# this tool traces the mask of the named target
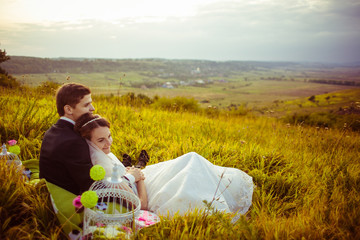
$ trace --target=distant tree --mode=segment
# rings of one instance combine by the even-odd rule
[[[10,59],[10,57],[6,55],[6,51],[5,50],[1,50],[0,48],[0,63],[4,62]]]
[[[331,96],[328,96],[324,99],[326,99],[329,104],[330,97]]]
[[[8,75],[8,74],[5,70],[0,67],[0,86],[11,88],[15,88],[20,86],[19,82],[15,81],[17,80],[10,75]],[[10,57],[6,55],[6,51],[0,49],[0,64],[10,59]]]
[[[10,59],[10,57],[6,55],[6,51],[5,50],[1,50],[0,48],[0,65],[3,61],[4,62]],[[0,74],[6,74],[6,71],[0,67]]]
[[[317,98],[313,95],[307,99],[310,100],[308,101],[315,102],[315,98]]]

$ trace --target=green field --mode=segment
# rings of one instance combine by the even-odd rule
[[[109,119],[112,124],[112,133],[114,140],[113,152],[118,156],[127,153],[134,159],[141,149],[146,149],[151,157],[150,164],[168,160],[193,150],[217,165],[239,168],[252,176],[256,186],[253,197],[253,204],[247,214],[234,224],[230,222],[232,216],[218,213],[194,212],[182,217],[162,217],[160,223],[139,232],[135,239],[360,239],[360,160],[360,134],[342,123],[329,127],[300,123],[292,123],[270,116],[278,111],[283,115],[287,111],[293,112],[298,110],[311,112],[329,108],[333,109],[346,106],[353,112],[339,116],[352,116],[358,122],[357,105],[349,106],[359,98],[359,90],[355,89],[333,93],[339,86],[285,82],[253,80],[251,86],[241,87],[246,82],[238,81],[229,83],[225,86],[214,83],[210,92],[202,88],[194,87],[187,89],[139,89],[138,93],[155,94],[182,95],[189,91],[202,93],[198,99],[209,99],[211,104],[230,92],[237,96],[240,103],[267,103],[257,111],[264,114],[254,114],[252,108],[241,112],[215,109],[197,108],[196,103],[182,99],[178,100],[177,105],[184,103],[182,108],[166,108],[175,104],[176,99],[160,99],[151,104],[140,104],[125,98],[118,98],[114,84],[114,96],[93,96],[97,113]],[[26,183],[19,173],[0,162],[0,239],[65,239],[53,213],[47,190],[42,184],[35,186]],[[0,133],[2,142],[16,138],[21,149],[20,159],[38,159],[43,134],[57,119],[53,95],[45,92],[40,88],[28,88],[20,90],[0,89]],[[94,93],[109,93],[106,86],[103,92],[94,82]],[[72,75],[71,80],[88,81],[77,77]],[[137,90],[123,86],[120,91]],[[307,100],[311,95],[316,95],[314,101]],[[250,93],[242,97],[241,91]],[[287,94],[290,89],[295,96]]]
[[[120,96],[132,92],[136,94],[144,94],[151,98],[158,96],[172,97],[177,96],[191,97],[198,101],[203,107],[214,106],[218,108],[226,108],[231,105],[244,105],[254,108],[268,107],[270,103],[308,97],[348,89],[360,88],[359,66],[355,64],[335,64],[288,62],[227,61],[189,60],[154,59],[69,59],[63,58],[55,59],[14,56],[2,64],[3,68],[16,77],[18,81],[25,85],[35,87],[45,82],[62,83],[71,81],[82,83],[91,87],[94,93],[99,94]],[[170,89],[162,87],[168,82],[174,88]]]
[[[162,88],[161,85],[166,82],[178,82],[181,80],[175,79],[163,79],[154,77],[150,80],[136,72],[125,73],[117,72],[105,72],[107,73],[69,74],[56,73],[48,74],[36,74],[14,75],[18,80],[26,85],[35,87],[46,81],[61,83],[72,81],[81,83],[91,87],[93,92],[97,94],[113,95],[123,95],[129,92],[133,92],[136,94],[144,94],[150,97],[158,96],[171,97],[178,96],[191,97],[198,101],[204,108],[210,105],[220,108],[224,108],[232,104],[237,105],[246,105],[250,107],[262,107],[267,106],[275,101],[295,100],[300,97],[308,97],[315,95],[323,94],[346,89],[358,89],[358,86],[353,86],[315,83],[306,81],[302,78],[297,80],[263,80],[260,72],[246,73],[246,77],[237,75],[225,78],[224,82],[219,81],[220,78],[213,79],[212,83],[187,86],[178,85],[173,89]],[[150,83],[158,83],[157,87],[146,87]]]

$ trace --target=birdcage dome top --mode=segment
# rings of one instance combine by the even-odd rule
[[[0,154],[0,160],[4,160],[7,161],[8,164],[14,163],[16,165],[22,165],[21,161],[18,156],[18,155],[15,154],[7,151],[6,145],[5,142],[2,146],[2,150]]]

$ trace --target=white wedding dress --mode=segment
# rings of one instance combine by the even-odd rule
[[[183,214],[189,210],[196,208],[201,209],[205,208],[204,199],[208,202],[214,201],[212,206],[221,211],[232,212],[236,212],[239,214],[243,214],[247,212],[252,203],[252,197],[254,185],[251,177],[239,169],[222,167],[213,164],[195,152],[190,152],[175,159],[147,166],[143,171],[146,177],[145,182],[148,195],[148,200],[149,210],[161,215],[165,215],[168,213],[172,215],[177,212]]]
[[[252,197],[254,186],[251,176],[238,169],[218,166],[211,163],[203,157],[194,152],[190,152],[175,159],[162,162],[148,166],[142,170],[145,176],[145,182],[148,198],[148,206],[149,210],[159,215],[173,215],[177,212],[183,214],[194,209],[203,209],[206,207],[204,200],[208,202],[213,202],[211,206],[220,211],[232,212],[236,212],[238,216],[247,212],[252,203]],[[105,168],[106,172],[106,176],[111,176],[112,169],[115,164],[123,167],[122,171],[125,175],[125,168],[122,163],[118,160],[114,154],[105,154],[88,140],[93,165],[99,164]]]

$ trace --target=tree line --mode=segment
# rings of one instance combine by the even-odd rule
[[[100,59],[78,58],[42,58],[32,57],[12,56],[10,60],[3,64],[3,68],[7,70],[11,74],[39,74],[56,72],[63,73],[69,72],[74,73],[110,72],[125,72],[132,71],[143,72],[144,75],[168,73],[172,73],[176,75],[185,74],[201,75],[205,74],[209,76],[223,74],[229,74],[242,71],[251,71],[260,68],[271,68],[297,66],[297,63],[287,62],[266,62],[244,61],[221,61],[199,60],[182,60],[160,59],[156,58],[148,59]]]

